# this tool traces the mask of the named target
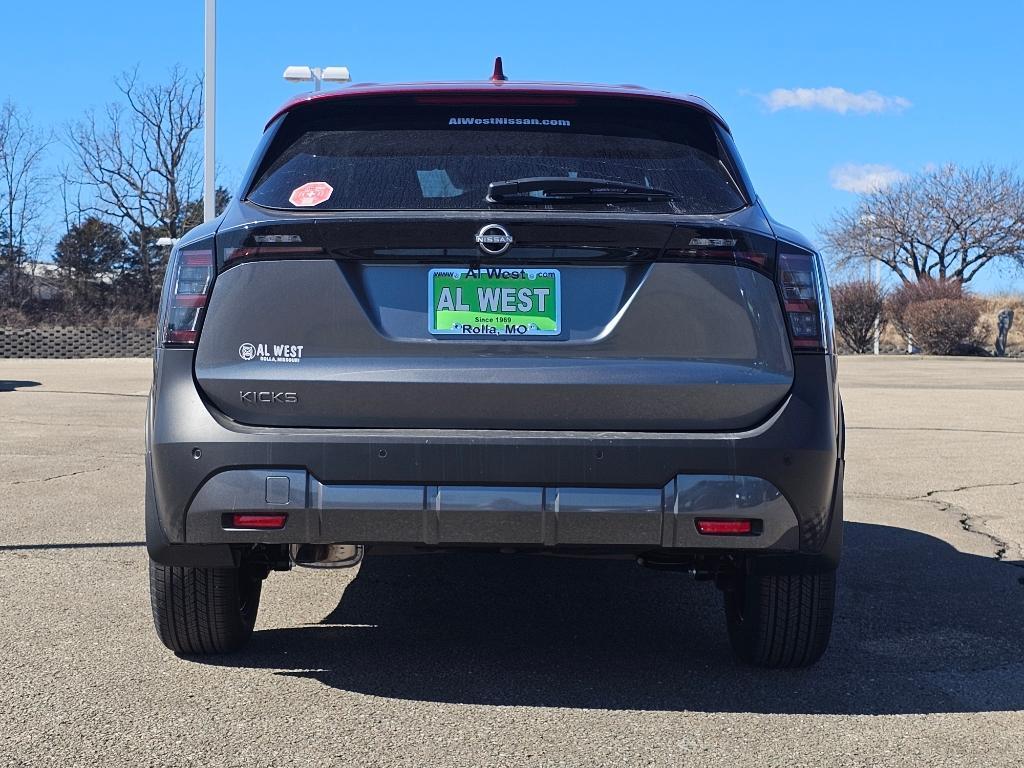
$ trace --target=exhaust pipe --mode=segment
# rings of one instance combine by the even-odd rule
[[[352,544],[292,544],[289,548],[289,554],[292,563],[298,566],[313,568],[343,568],[354,567],[362,561],[364,553],[364,546]]]

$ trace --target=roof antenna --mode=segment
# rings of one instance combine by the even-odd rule
[[[499,56],[495,58],[493,72],[490,79],[492,82],[507,81],[508,79],[503,70],[502,58]]]

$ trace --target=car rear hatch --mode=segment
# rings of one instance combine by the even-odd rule
[[[708,152],[727,154],[724,129],[696,109],[651,107],[647,116],[602,104],[521,104],[501,109],[501,119],[535,122],[448,125],[451,105],[390,103],[372,111],[359,104],[286,117],[255,170],[248,194],[216,236],[217,269],[195,357],[195,379],[211,406],[240,423],[270,427],[570,430],[719,431],[746,429],[764,420],[783,401],[792,384],[794,362],[775,279],[776,243],[762,213],[745,198],[739,171],[711,165]],[[571,179],[595,176],[673,192],[673,199],[633,199],[619,190],[567,201],[530,190],[519,199],[485,203],[488,182],[556,175]],[[662,136],[657,126],[671,118],[686,123],[686,137]],[[490,119],[495,108],[458,105],[474,119]],[[601,144],[608,135],[624,144]]]

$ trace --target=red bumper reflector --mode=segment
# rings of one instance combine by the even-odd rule
[[[707,535],[750,535],[753,531],[752,522],[748,520],[720,519],[697,519],[696,524],[699,533]]]
[[[232,527],[243,529],[282,529],[286,523],[287,515],[283,514],[264,515],[246,514],[232,514]]]

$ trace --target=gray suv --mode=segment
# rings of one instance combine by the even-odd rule
[[[829,640],[841,545],[844,432],[827,284],[820,257],[800,234],[772,220],[753,190],[725,122],[705,101],[637,88],[518,83],[496,78],[488,82],[351,87],[295,99],[271,119],[236,198],[222,216],[182,237],[167,265],[147,426],[146,528],[153,613],[160,640],[180,655],[226,652],[240,648],[253,632],[263,578],[296,565],[343,566],[371,557],[414,551],[493,551],[630,558],[649,568],[689,571],[722,589],[731,644],[738,659],[761,666],[804,666],[820,658]]]

